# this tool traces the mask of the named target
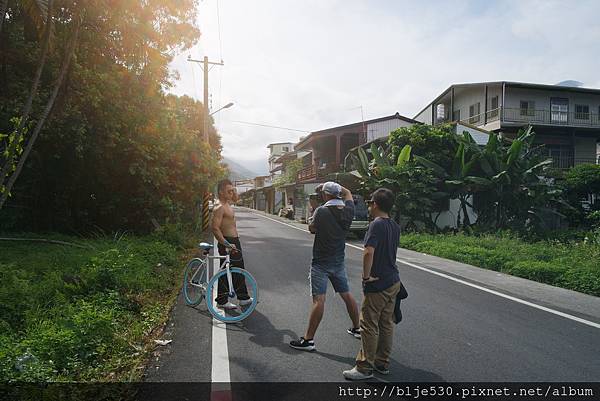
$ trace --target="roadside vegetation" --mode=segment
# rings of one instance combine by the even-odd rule
[[[355,182],[364,196],[381,186],[391,188],[397,196],[393,216],[404,228],[400,246],[426,253],[594,295],[600,295],[600,165],[583,164],[567,170],[555,170],[543,146],[536,145],[535,134],[531,128],[522,130],[511,140],[492,133],[486,146],[477,145],[468,132],[456,133],[452,125],[429,126],[416,125],[394,131],[386,141],[375,142],[366,148],[357,148],[351,154],[344,179]],[[440,227],[437,223],[440,215],[446,211],[451,200],[460,206],[452,212],[455,219],[454,228]],[[471,218],[468,208],[475,212],[476,218]]]
[[[479,235],[457,234],[436,234],[408,233],[401,236],[400,247],[409,249],[528,279],[600,297],[600,230],[596,229],[580,239],[550,239],[530,242],[509,232]]]
[[[181,278],[180,256],[186,252],[186,238],[201,237],[198,226],[202,193],[227,173],[221,162],[221,141],[210,116],[206,116],[203,104],[191,98],[167,93],[177,77],[168,67],[176,55],[191,48],[201,36],[197,23],[198,0],[166,0],[155,2],[119,1],[32,0],[28,1],[1,1],[0,26],[0,214],[0,237],[39,239],[68,242],[79,246],[42,242],[0,240],[0,381],[77,381],[140,380],[144,361],[173,303]],[[208,141],[203,141],[203,127],[208,126]]]
[[[164,236],[156,235],[141,237],[126,235],[83,240],[76,237],[53,235],[49,239],[73,243],[82,247],[45,243],[0,241],[0,376],[5,381],[139,381],[149,352],[156,346],[153,341],[160,333],[177,293],[180,282],[182,245],[166,241]]]

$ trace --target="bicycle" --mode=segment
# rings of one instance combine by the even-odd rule
[[[227,323],[240,322],[249,316],[255,309],[258,303],[258,287],[256,281],[252,275],[244,269],[230,266],[232,260],[230,256],[231,252],[228,248],[226,256],[210,256],[210,251],[215,246],[203,242],[198,245],[202,253],[202,258],[194,258],[188,262],[184,272],[183,290],[185,302],[192,307],[198,305],[207,297],[207,307],[212,316],[218,320]],[[213,301],[214,298],[227,295],[227,300],[236,298],[238,293],[247,292],[252,301],[246,305],[240,305],[234,310],[219,309]],[[208,268],[210,260],[224,260],[220,265],[221,269],[208,281]],[[225,277],[227,285],[221,284],[223,292],[219,294],[219,280]],[[227,314],[237,310],[239,314]]]

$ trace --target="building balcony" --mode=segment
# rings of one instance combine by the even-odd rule
[[[339,167],[334,164],[318,167],[318,169],[316,165],[312,164],[300,170],[297,174],[297,182],[303,182],[321,179],[326,177],[327,175],[335,172],[339,170]]]
[[[552,155],[548,157],[554,161],[551,167],[558,169],[569,169],[575,166],[582,164],[600,164],[600,155],[596,158],[581,158],[569,156],[558,156]]]
[[[510,108],[498,108],[487,112],[463,118],[459,121],[470,125],[481,126],[499,120],[503,123],[518,125],[540,125],[591,128],[595,128],[600,129],[600,115],[592,113],[585,113],[554,111],[548,110]],[[443,120],[438,120],[437,123],[442,123],[449,122],[448,118]]]

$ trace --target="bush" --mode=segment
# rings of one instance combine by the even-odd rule
[[[567,270],[567,266],[560,266],[546,261],[526,260],[506,265],[505,269],[503,269],[503,272],[524,278],[540,282],[551,284],[555,285]]]
[[[402,234],[399,246],[492,270],[499,271],[521,277],[586,293],[591,295],[600,296],[600,235],[600,229],[593,232],[564,232],[554,235],[562,239],[541,240],[532,242],[525,241],[509,231],[501,231],[495,234],[459,235]]]
[[[153,238],[132,238],[115,241],[102,238],[88,242],[90,249],[24,243],[10,246],[0,243],[0,278],[2,282],[0,289],[0,374],[4,380],[31,381],[80,380],[99,380],[115,369],[131,368],[139,358],[131,356],[135,351],[130,344],[143,342],[145,337],[165,318],[168,310],[164,305],[164,294],[168,294],[178,282],[179,265],[175,246]]]

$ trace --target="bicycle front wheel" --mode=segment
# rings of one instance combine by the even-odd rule
[[[255,309],[258,303],[258,287],[256,281],[252,275],[244,269],[236,268],[231,268],[230,270],[233,286],[232,290],[229,288],[226,270],[222,270],[212,277],[207,286],[207,306],[209,311],[216,319],[226,323],[233,323],[242,321],[250,315]],[[225,309],[218,306],[217,303],[221,304],[232,303],[237,307],[234,309]]]
[[[183,293],[186,304],[191,305],[198,305],[205,297],[207,286],[207,272],[206,265],[202,259],[195,258],[191,260],[185,268],[183,284]]]

